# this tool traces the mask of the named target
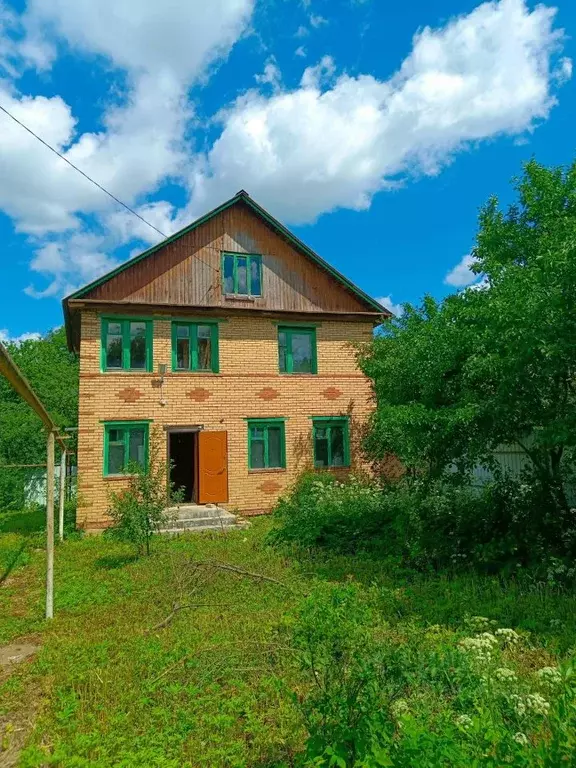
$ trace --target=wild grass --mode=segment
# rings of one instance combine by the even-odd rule
[[[313,686],[293,631],[308,594],[319,594],[330,585],[354,585],[361,595],[378,593],[371,609],[378,636],[415,650],[424,643],[433,648],[454,648],[467,633],[466,616],[482,616],[523,633],[524,647],[512,660],[522,676],[570,658],[576,634],[576,595],[565,590],[471,575],[423,577],[367,555],[350,556],[301,551],[281,552],[265,544],[269,520],[258,520],[246,531],[154,539],[151,557],[135,558],[131,546],[103,537],[72,538],[56,549],[55,620],[43,622],[44,554],[37,532],[26,536],[25,556],[0,587],[0,644],[29,638],[42,645],[37,657],[0,679],[0,742],[9,743],[12,726],[22,727],[35,700],[34,721],[19,761],[23,768],[51,765],[78,767],[197,766],[278,767],[301,764],[309,731],[302,704]],[[445,688],[430,684],[430,670],[413,677],[406,697],[420,700],[439,723],[453,705]],[[225,563],[270,577],[271,581],[209,567],[193,570],[197,561]],[[19,549],[13,533],[0,534],[0,550]],[[173,617],[164,628],[152,629],[173,612]]]

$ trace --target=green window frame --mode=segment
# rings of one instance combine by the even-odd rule
[[[102,317],[101,322],[101,371],[113,371],[152,372],[153,368],[153,321],[150,319],[130,317]],[[141,334],[137,337],[134,334],[134,326],[140,326],[144,324],[144,331],[145,357],[143,366],[132,366],[132,360],[133,342],[138,338],[142,338]],[[118,355],[119,365],[109,365],[108,345],[109,339],[116,339],[119,346]]]
[[[270,418],[268,419],[247,419],[248,441],[248,470],[271,469],[286,469],[286,451],[285,418]],[[254,460],[260,447],[262,459],[261,461]],[[277,448],[276,458],[274,458],[274,440]]]
[[[278,338],[279,372],[283,373],[296,375],[303,374],[318,374],[317,353],[316,327],[286,326],[278,325]],[[298,345],[297,337],[309,338],[310,342],[310,354],[309,363],[304,367],[303,361],[299,361],[295,353]]]
[[[125,474],[130,461],[135,461],[141,464],[145,469],[148,465],[149,455],[149,421],[113,421],[104,423],[103,475],[108,478]],[[139,458],[134,456],[135,452],[139,453]],[[140,441],[140,435],[137,433],[142,433]]]
[[[221,264],[222,282],[222,291],[225,296],[262,297],[263,293],[262,282],[262,256],[258,254],[251,254],[222,252]]]
[[[219,338],[218,323],[199,321],[190,322],[172,321],[172,372],[206,372],[219,373]],[[206,366],[206,357],[202,355],[200,347],[202,339],[210,339],[209,362]],[[188,341],[187,348],[182,343],[183,348],[181,356],[178,349],[179,341]],[[184,359],[185,365],[180,365],[180,359]]]
[[[345,468],[350,467],[350,448],[349,417],[330,417],[312,417],[314,466],[319,469],[326,468]],[[339,451],[338,446],[341,439],[341,464],[338,460]]]

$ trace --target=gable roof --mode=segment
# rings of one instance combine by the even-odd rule
[[[181,238],[212,219],[227,209],[239,203],[245,204],[272,229],[280,236],[286,240],[297,250],[323,270],[328,273],[371,311],[387,317],[391,316],[391,312],[363,291],[306,245],[283,225],[250,197],[246,191],[242,190],[230,199],[184,228],[135,257],[125,262],[106,274],[66,297],[63,301],[65,317],[68,318],[68,301],[83,298],[94,289],[156,253],[165,246]]]

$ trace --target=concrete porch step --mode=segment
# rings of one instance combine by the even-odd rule
[[[250,524],[238,520],[235,515],[215,505],[204,505],[186,504],[166,510],[172,516],[165,528],[161,529],[160,533],[177,533],[187,531],[202,531],[209,530],[218,531],[244,528]]]

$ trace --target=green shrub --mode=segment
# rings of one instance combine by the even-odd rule
[[[576,525],[574,511],[570,511],[571,519],[553,520],[545,514],[533,485],[522,481],[501,478],[480,488],[459,484],[454,477],[425,482],[406,479],[380,486],[375,481],[352,476],[341,482],[330,474],[306,473],[300,477],[288,494],[280,499],[274,511],[275,525],[270,535],[271,542],[310,547],[323,547],[342,552],[369,550],[400,559],[405,565],[421,570],[470,567],[495,572],[530,567],[540,580],[557,583],[574,580],[576,571],[569,561],[575,553]]]
[[[275,526],[270,534],[270,541],[277,543],[293,543],[303,547],[326,546],[338,550],[352,552],[367,545],[369,541],[382,535],[385,525],[389,522],[384,497],[378,484],[372,481],[351,476],[345,481],[340,481],[329,472],[321,473],[306,472],[302,475],[288,493],[279,500],[274,510]]]

